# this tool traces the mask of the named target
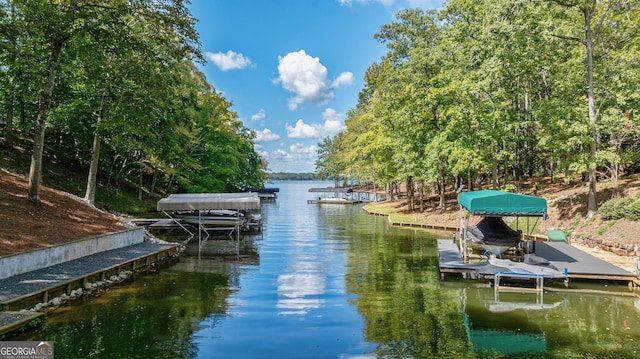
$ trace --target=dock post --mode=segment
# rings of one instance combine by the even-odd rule
[[[536,276],[536,289],[538,292],[542,292],[544,287],[544,277],[542,276]]]

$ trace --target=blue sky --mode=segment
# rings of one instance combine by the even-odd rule
[[[207,62],[200,67],[210,84],[233,104],[232,108],[246,127],[256,132],[256,150],[269,162],[269,172],[314,172],[318,144],[325,136],[332,136],[343,130],[347,111],[356,105],[366,69],[374,62],[379,62],[387,48],[373,38],[382,25],[392,23],[396,12],[403,8],[440,8],[443,0],[191,0],[189,7],[193,16],[199,20],[196,26]]]

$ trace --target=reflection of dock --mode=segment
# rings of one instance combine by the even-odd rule
[[[634,274],[582,251],[566,243],[560,242],[548,242],[536,241],[535,246],[535,254],[547,260],[559,270],[567,269],[569,279],[590,280],[621,281],[633,282],[636,278]],[[456,243],[449,239],[439,239],[437,243],[439,256],[439,265],[441,274],[448,273],[458,273],[464,276],[471,275],[485,274],[484,278],[490,277],[490,266],[485,263],[465,263]],[[500,273],[501,278],[509,279],[508,273]],[[519,276],[514,273],[514,279]]]
[[[543,292],[538,292],[533,298],[531,293],[503,293],[501,299],[499,293],[487,289],[469,288],[462,291],[461,299],[463,319],[463,323],[472,349],[482,357],[524,357],[544,355],[547,351],[547,340],[544,330],[539,326],[539,321],[532,318],[542,318],[554,312],[555,308],[567,303],[564,298],[552,294],[550,299],[545,300]],[[526,314],[525,320],[513,320],[515,311]]]

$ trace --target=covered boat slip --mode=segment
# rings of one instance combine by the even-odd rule
[[[256,209],[260,209],[260,200],[256,192],[243,192],[239,193],[213,193],[181,194],[173,194],[157,202],[157,210],[162,212],[183,229],[191,235],[187,241],[193,238],[195,234],[182,224],[181,219],[176,217],[175,213],[188,211],[196,213],[198,217],[197,224],[199,241],[203,239],[202,232],[204,232],[204,240],[208,239],[210,228],[205,225],[203,214],[209,211],[222,210],[234,210],[238,211]],[[226,228],[230,233],[237,232],[238,236],[241,229],[239,221],[235,221],[234,227]]]
[[[437,241],[441,276],[445,273],[458,273],[465,277],[494,279],[494,286],[499,287],[500,279],[516,281],[535,281],[538,290],[542,290],[544,281],[556,279],[564,277],[566,286],[569,279],[625,281],[633,282],[636,278],[634,274],[588,254],[572,246],[560,237],[561,231],[555,231],[550,234],[549,241],[521,241],[521,234],[503,225],[502,217],[528,217],[547,218],[547,204],[545,199],[533,196],[490,190],[483,191],[461,193],[458,198],[460,206],[460,235],[452,239],[441,239]],[[492,249],[504,243],[505,239],[513,240],[511,244],[507,243],[503,249],[521,244],[527,244],[519,247],[525,253],[523,262],[498,259],[503,252]],[[467,243],[477,239],[489,241],[483,243],[487,260],[470,261]],[[482,218],[476,226],[469,227],[469,218],[472,214]],[[527,262],[528,257],[532,258],[533,262]]]
[[[569,279],[625,281],[633,282],[636,278],[634,274],[582,251],[568,243],[556,242],[537,241],[535,245],[535,255],[546,259],[554,266],[562,271],[566,269]],[[502,269],[493,266],[486,262],[480,262],[472,263],[463,261],[462,256],[456,244],[450,239],[437,239],[440,271],[442,275],[446,273],[471,274],[475,276],[492,279],[495,273],[500,273]],[[507,278],[509,273],[502,273],[502,278]]]
[[[466,192],[459,194],[458,199],[460,207],[460,242],[460,246],[464,259],[467,254],[467,239],[493,253],[499,254],[519,244],[522,236],[521,232],[512,229],[504,223],[503,217],[526,217],[527,223],[530,217],[535,217],[535,221],[547,218],[547,203],[545,199],[538,197],[494,190],[482,190],[484,191]],[[477,225],[469,227],[469,220],[471,216],[478,216],[483,218]],[[536,226],[530,226],[528,222],[526,227],[532,229]]]
[[[255,192],[257,193],[259,198],[263,200],[275,200],[277,197],[277,193],[279,192],[279,188],[262,188],[246,187],[242,190],[245,192]]]

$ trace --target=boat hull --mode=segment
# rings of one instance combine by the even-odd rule
[[[201,224],[206,227],[232,227],[244,224],[245,220],[245,216],[234,211],[217,211],[200,214],[186,213],[177,214],[177,217],[181,219],[183,222],[195,225]]]

